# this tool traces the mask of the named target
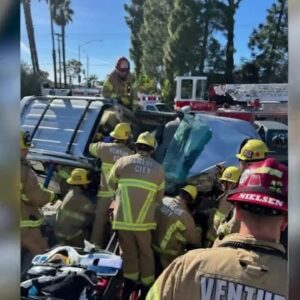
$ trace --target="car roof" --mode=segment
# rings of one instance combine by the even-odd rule
[[[66,165],[89,167],[93,167],[94,158],[90,156],[88,149],[88,145],[93,141],[100,126],[108,127],[111,131],[117,123],[124,121],[131,123],[134,138],[140,133],[140,123],[129,109],[117,103],[113,100],[84,96],[80,97],[72,96],[30,96],[21,99],[21,127],[30,132],[32,145],[29,150],[28,159],[33,161],[50,162]]]
[[[253,122],[259,126],[262,126],[268,129],[269,130],[288,130],[288,126],[286,124],[276,121],[262,120],[257,121]]]

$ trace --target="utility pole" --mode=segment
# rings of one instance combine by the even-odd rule
[[[61,73],[61,60],[60,45],[61,40],[60,42],[60,40],[61,34],[59,34],[55,33],[55,34],[57,37],[58,46],[59,62],[59,88],[62,88]]]
[[[103,42],[103,40],[90,40],[82,44],[78,45],[78,60],[81,64],[81,47],[82,47],[93,42]],[[79,73],[78,78],[78,82],[80,85],[81,79],[81,77]]]
[[[89,78],[89,58],[87,55],[86,60],[87,67],[86,65],[87,71],[87,76],[86,74],[87,78],[87,86],[88,88]]]

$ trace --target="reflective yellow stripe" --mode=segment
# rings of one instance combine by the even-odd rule
[[[175,232],[175,238],[180,241],[184,243],[188,242],[187,241],[186,239],[181,233],[177,232],[176,234]]]
[[[159,191],[165,188],[165,181],[164,181],[159,185],[157,190]]]
[[[56,230],[55,234],[57,237],[64,238],[67,240],[70,240],[76,237],[82,233],[83,231],[84,230],[80,230],[76,233],[72,235],[67,235],[62,233],[57,230]]]
[[[146,300],[160,300],[159,291],[158,287],[156,283],[154,283],[148,293],[146,297]]]
[[[97,194],[98,197],[113,197],[114,195],[114,191],[99,191]]]
[[[170,249],[168,250],[163,250],[159,247],[155,245],[152,245],[152,246],[154,249],[155,250],[159,253],[173,255],[173,256],[177,256],[179,253],[178,251]]]
[[[33,228],[40,227],[44,222],[44,218],[42,218],[38,220],[21,220],[20,225],[21,228]]]
[[[279,178],[281,178],[283,174],[283,172],[276,169],[271,168],[267,167],[261,167],[256,169],[255,168],[255,173],[258,174],[267,174],[267,173],[271,175],[275,176]]]
[[[139,277],[139,273],[137,272],[135,273],[123,273],[123,277],[129,279],[133,281],[138,281]]]
[[[81,215],[81,214],[74,211],[67,210],[63,208],[61,209],[59,209],[58,213],[58,217],[76,219],[76,220],[85,221],[85,216]]]
[[[148,212],[150,206],[153,201],[154,197],[153,199],[154,193],[150,191],[141,209],[137,219],[136,222],[137,223],[143,223],[145,219]]]
[[[109,173],[112,168],[114,164],[108,163],[103,162],[101,167],[102,167],[103,172],[108,173]]]
[[[67,172],[63,170],[60,170],[57,174],[61,177],[65,179],[68,179],[70,177],[70,173]]]
[[[89,145],[89,151],[91,155],[92,153],[92,155],[97,157],[98,156],[97,153],[97,143],[93,143]]]
[[[114,171],[111,171],[109,179],[116,184],[118,183],[118,180],[115,176]]]
[[[179,232],[176,231],[182,231],[186,230],[186,228],[183,223],[179,220],[178,220],[170,226],[167,231],[165,235],[160,244],[160,249],[163,251],[165,251],[171,238],[174,233],[178,234]],[[180,238],[179,235],[175,236],[175,238],[181,240],[182,234]]]
[[[44,192],[48,192],[50,194],[50,198],[49,201],[52,202],[55,198],[55,194],[54,192],[47,189],[40,183],[39,184],[39,185],[42,191],[43,190]]]
[[[102,163],[102,176],[103,176],[106,183],[106,184],[108,183],[108,179],[111,168],[112,170],[113,164],[107,163]],[[115,192],[108,186],[105,188],[108,190],[104,191],[99,190],[98,195],[100,197],[111,197],[113,196]]]
[[[125,223],[132,223],[132,221],[131,206],[130,201],[127,188],[123,186],[120,186],[121,192],[121,203],[122,207],[123,217]]]
[[[23,200],[25,202],[29,202],[29,200],[27,196],[26,195],[22,193],[21,196],[21,200]]]
[[[121,184],[127,187],[136,187],[148,190],[154,192],[156,192],[158,188],[157,185],[148,181],[139,179],[131,178],[133,179],[121,179],[119,180],[119,184]]]
[[[112,224],[113,229],[115,230],[119,230],[138,231],[144,231],[151,230],[156,228],[156,223],[148,223],[140,224],[132,223],[128,223],[120,221],[113,221]]]
[[[141,275],[141,282],[145,284],[144,285],[148,286],[152,284],[155,280],[154,278],[154,274],[146,277],[142,277]]]

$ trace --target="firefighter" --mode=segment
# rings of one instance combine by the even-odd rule
[[[238,232],[239,225],[237,222],[233,222],[235,218],[230,222],[227,223],[231,218],[234,213],[232,204],[226,201],[228,194],[232,190],[238,185],[238,181],[240,177],[241,173],[240,169],[235,166],[230,166],[225,168],[219,180],[221,184],[223,192],[217,199],[218,207],[213,216],[213,221],[209,230],[206,236],[209,243],[207,247],[211,246],[218,234],[220,236],[225,235],[231,232]]]
[[[56,237],[62,244],[77,247],[84,247],[84,239],[89,240],[89,233],[94,214],[95,208],[88,191],[88,184],[91,183],[87,169],[76,168],[71,172],[71,176],[67,180],[67,182],[71,187],[69,191],[64,198],[61,205],[58,210],[54,227]]]
[[[164,270],[175,258],[183,254],[185,246],[188,243],[197,247],[201,247],[201,231],[196,226],[191,213],[193,203],[197,195],[197,188],[192,185],[187,185],[179,190],[179,195],[175,197],[164,197],[162,203],[157,207],[156,212],[157,227],[153,235],[153,248],[158,253],[161,265]]]
[[[160,203],[163,197],[165,184],[163,167],[151,157],[156,147],[156,141],[154,136],[148,132],[144,132],[138,136],[135,144],[137,153],[133,155],[121,158],[116,162],[111,171],[109,177],[109,184],[112,190],[116,191],[116,206],[114,210],[114,218],[112,223],[113,229],[118,231],[120,246],[122,250],[123,268],[123,276],[125,280],[123,295],[123,299],[128,299],[132,290],[138,281],[141,282],[142,300],[145,295],[149,287],[154,281],[154,257],[152,249],[152,232],[156,227],[156,223],[154,215],[156,205]]]
[[[216,248],[194,250],[175,260],[161,275],[155,283],[147,296],[147,299],[162,299],[166,300],[191,299],[288,299],[288,291],[287,262],[283,245],[279,243],[280,233],[287,227],[287,215],[288,205],[287,201],[288,181],[288,172],[286,166],[277,162],[273,157],[253,164],[245,169],[239,182],[238,188],[232,191],[228,198],[235,205],[237,217],[240,221],[241,225],[239,233],[227,235]]]
[[[110,190],[107,184],[107,177],[114,163],[121,157],[133,154],[133,152],[127,145],[129,139],[131,135],[131,128],[129,123],[118,123],[110,134],[110,136],[115,140],[111,143],[99,142],[90,144],[89,150],[92,155],[101,159],[102,163],[101,170],[101,179],[100,188],[98,194],[98,198],[96,212],[91,237],[91,241],[101,248],[105,247],[105,232],[109,219],[109,215],[108,213],[114,192]]]
[[[117,61],[114,71],[109,75],[107,79],[104,83],[102,91],[102,95],[106,98],[115,98],[119,100],[122,104],[132,109],[134,97],[135,97],[133,89],[134,77],[130,71],[130,64],[127,58],[121,56]]]
[[[240,168],[242,172],[247,166],[249,166],[251,163],[263,160],[268,156],[269,150],[265,143],[261,140],[257,139],[246,139],[241,143],[239,152],[236,156],[240,162]]]
[[[47,239],[42,236],[41,227],[44,222],[44,218],[38,209],[50,202],[54,203],[56,201],[57,197],[54,192],[44,188],[38,181],[37,176],[26,159],[30,145],[30,132],[21,130],[20,140],[21,146],[20,156],[21,160],[21,220],[20,224],[21,228],[21,246],[24,254],[26,251],[30,254],[27,257],[28,261],[31,256],[44,253],[48,246]],[[21,257],[25,259],[25,254]]]
[[[255,139],[246,139],[241,143],[239,152],[236,156],[240,162],[240,168],[241,172],[252,164],[256,162],[264,160],[268,156],[269,150],[265,143],[261,140]],[[223,239],[224,235],[226,235],[230,233],[237,232],[239,228],[239,223],[236,217],[236,211],[233,209],[227,217],[218,228],[217,234],[218,238],[215,242],[216,245],[219,241],[219,239]]]

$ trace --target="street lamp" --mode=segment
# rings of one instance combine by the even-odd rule
[[[81,64],[81,55],[80,57],[81,53],[81,47],[82,47],[93,42],[103,42],[103,40],[90,40],[82,44],[78,45],[78,60]],[[80,73],[78,78],[79,80],[80,78]],[[80,80],[77,81],[80,83]],[[81,74],[81,71],[80,72]]]

